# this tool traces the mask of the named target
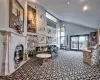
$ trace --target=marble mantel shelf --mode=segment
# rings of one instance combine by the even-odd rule
[[[0,30],[0,32],[7,33],[11,33],[19,36],[26,37],[25,35],[17,33],[17,32],[5,30]]]

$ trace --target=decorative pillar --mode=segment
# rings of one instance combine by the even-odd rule
[[[3,56],[2,61],[1,74],[3,77],[5,74],[5,62],[6,58],[7,48],[8,42],[7,44],[8,37],[8,33],[4,31],[5,32],[0,33],[3,35],[3,54],[2,58]]]

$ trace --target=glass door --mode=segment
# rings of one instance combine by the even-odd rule
[[[78,50],[78,37],[71,37],[71,49]]]
[[[66,44],[65,43],[65,27],[61,27],[60,30],[61,31],[60,34],[60,47],[61,49],[65,49]]]
[[[71,36],[70,38],[71,39],[70,42],[71,40],[70,45],[71,50],[82,50],[88,47],[88,35],[79,35],[75,36]]]
[[[88,37],[86,36],[79,36],[79,50],[82,50],[88,47]]]

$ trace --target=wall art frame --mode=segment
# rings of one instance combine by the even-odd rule
[[[42,35],[38,35],[38,43],[41,44],[46,44],[46,36]]]
[[[32,7],[29,5],[27,7],[27,31],[29,32],[36,33],[36,13],[37,13],[36,9]]]
[[[41,34],[45,34],[46,33],[46,29],[45,25],[44,25],[41,23],[38,24],[37,32]]]
[[[18,0],[9,0],[9,10],[10,8],[9,13],[9,27],[13,29],[18,30],[22,32],[24,32],[24,9],[21,4],[20,4]]]
[[[38,10],[38,22],[41,23],[45,24],[45,18],[44,13],[40,10]]]

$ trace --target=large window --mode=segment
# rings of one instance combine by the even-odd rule
[[[60,30],[60,45],[61,49],[65,49],[65,27],[61,27]]]
[[[65,36],[65,27],[62,27],[61,30],[61,37]]]

